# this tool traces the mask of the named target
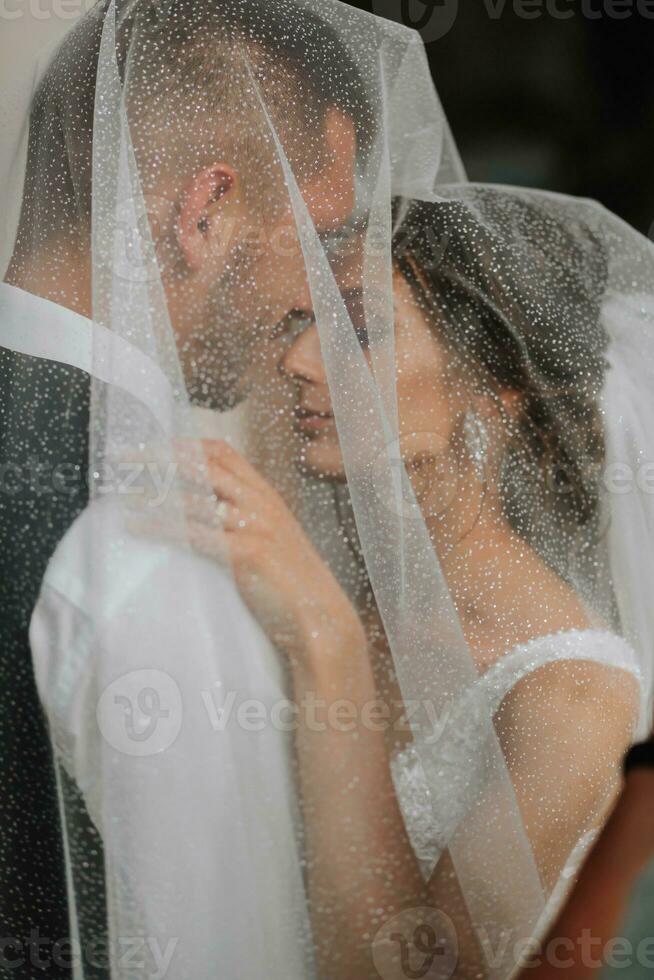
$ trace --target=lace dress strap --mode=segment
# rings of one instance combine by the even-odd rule
[[[482,775],[481,767],[475,768],[471,760],[480,757],[479,747],[488,713],[495,714],[506,696],[520,680],[549,663],[566,660],[589,661],[625,670],[641,681],[641,674],[635,652],[623,638],[603,630],[575,630],[536,638],[519,646],[496,662],[447,714],[434,738],[433,751],[438,753],[439,767],[447,793],[438,798],[426,778],[416,747],[412,744],[395,755],[391,762],[391,771],[406,828],[425,880],[429,879],[472,801],[477,796]],[[565,874],[572,873],[566,865]]]

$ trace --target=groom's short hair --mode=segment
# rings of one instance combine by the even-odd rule
[[[316,134],[321,132],[326,110],[335,107],[354,120],[360,151],[369,142],[372,130],[370,100],[353,57],[340,35],[300,0],[151,0],[128,0],[116,6],[118,70],[127,74],[128,111],[133,110],[135,151],[152,154],[156,165],[143,168],[154,175],[167,165],[193,166],[211,151],[209,129],[224,142],[221,149],[232,149],[247,182],[264,194],[264,175],[275,153],[268,135],[261,131],[262,112],[258,111],[258,125],[243,125],[244,90],[249,85],[251,107],[254,78],[277,128],[295,141],[297,171],[320,161]],[[71,31],[51,61],[35,93],[31,109],[27,164],[17,251],[21,252],[88,227],[91,212],[94,117],[101,37],[109,0],[102,0]],[[155,144],[169,142],[165,153]],[[45,179],[50,192],[42,193]]]

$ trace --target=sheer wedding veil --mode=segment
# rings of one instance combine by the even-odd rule
[[[332,0],[103,1],[82,18],[47,60],[30,103],[27,154],[15,156],[23,191],[0,310],[4,364],[3,454],[22,471],[36,447],[52,490],[37,506],[25,487],[14,506],[12,560],[21,563],[21,534],[39,536],[35,513],[57,532],[32,633],[37,680],[55,751],[77,976],[136,977],[127,946],[140,938],[139,959],[170,977],[315,976],[316,927],[291,733],[269,719],[288,692],[284,663],[242,604],[227,567],[163,543],[134,541],[133,491],[155,492],[157,520],[183,542],[186,528],[179,445],[208,501],[212,499],[200,440],[210,430],[225,433],[287,501],[365,619],[376,619],[407,716],[411,750],[439,847],[421,862],[439,908],[454,925],[464,967],[486,977],[509,977],[528,938],[537,935],[573,853],[598,826],[615,789],[621,750],[649,723],[652,649],[654,266],[651,244],[596,204],[544,193],[467,183],[416,33]],[[295,427],[295,381],[278,367],[305,325],[316,325],[344,469],[337,479],[306,464],[306,441]],[[403,319],[393,313],[398,279],[406,285],[448,368],[433,384],[434,407],[420,423],[408,419]],[[403,977],[383,908],[369,940],[382,976]],[[233,694],[265,707],[265,733],[222,719]],[[394,854],[375,855],[358,842],[352,863],[394,876]],[[475,529],[492,512],[507,550],[499,555]],[[57,492],[86,480],[67,513]],[[410,836],[413,798],[399,799]],[[484,606],[475,634],[466,610]],[[104,958],[87,952],[103,940]],[[397,762],[407,744],[389,750]]]

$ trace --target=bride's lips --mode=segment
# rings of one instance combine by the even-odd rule
[[[297,407],[294,413],[297,426],[303,430],[310,431],[314,431],[322,429],[330,425],[333,421],[333,413],[315,410],[301,407]]]

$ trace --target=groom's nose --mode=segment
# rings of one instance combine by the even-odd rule
[[[279,368],[283,375],[294,380],[302,380],[316,384],[325,384],[326,380],[317,327],[315,323],[299,334],[280,360]]]

